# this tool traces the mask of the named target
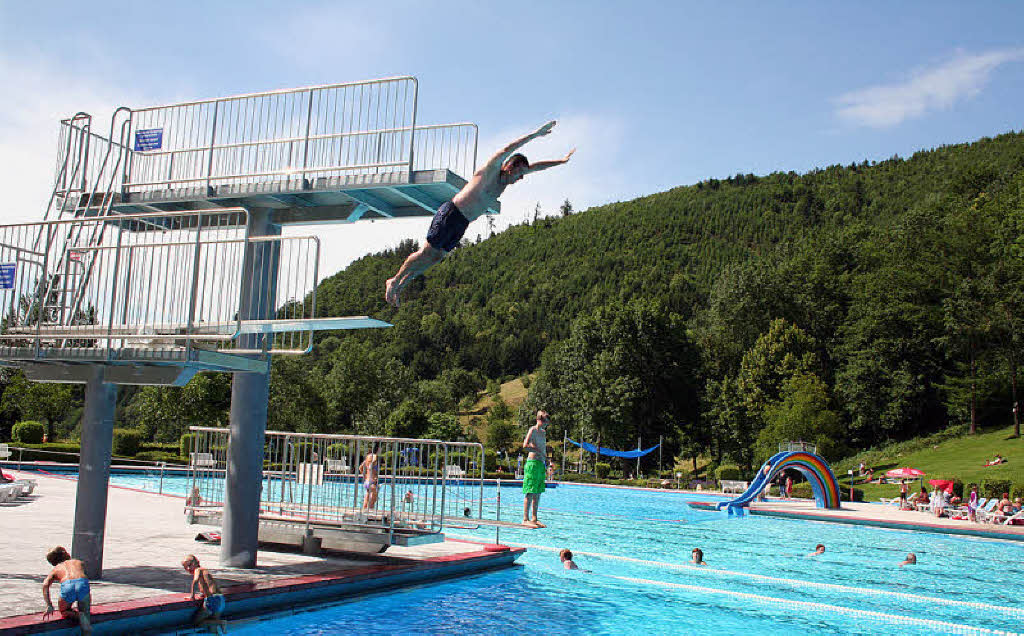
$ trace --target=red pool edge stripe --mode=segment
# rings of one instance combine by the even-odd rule
[[[339,587],[361,582],[374,582],[369,587],[353,591],[340,591],[335,600],[340,600],[347,596],[389,587],[419,584],[425,580],[451,578],[461,572],[468,574],[512,564],[527,550],[500,545],[501,550],[487,550],[488,544],[481,544],[484,548],[477,551],[438,556],[403,564],[379,564],[353,569],[228,586],[222,588],[230,608],[242,601],[265,598],[268,602],[264,604],[268,613],[291,605],[282,596],[320,588]],[[117,622],[174,611],[191,612],[198,608],[198,602],[185,600],[184,593],[171,593],[137,599],[94,604],[92,610],[93,624],[117,631],[131,631],[131,624],[120,626]],[[42,621],[42,611],[32,613],[0,618],[0,633],[29,634],[77,628],[77,621],[63,618],[56,614]],[[397,582],[392,586],[387,583],[390,578],[409,574],[416,575],[413,580]],[[189,624],[167,624],[166,629],[185,628]],[[477,566],[467,570],[464,565]]]

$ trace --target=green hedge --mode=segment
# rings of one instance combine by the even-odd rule
[[[26,450],[20,451],[11,448],[12,455],[10,459],[16,461],[45,461],[69,463],[78,463],[79,459],[78,455],[80,448],[78,444],[70,443],[51,443],[43,444],[20,444]]]
[[[792,491],[793,498],[814,499],[813,492],[810,482],[801,482],[793,485]],[[840,487],[841,501],[850,501],[850,489],[847,487]],[[854,488],[854,496],[853,501],[860,502],[864,500],[864,491],[858,488]]]
[[[717,468],[715,472],[716,477],[719,481],[724,480],[731,480],[733,481],[741,479],[741,472],[738,466],[730,465],[722,465]]]
[[[138,453],[144,436],[142,431],[137,429],[114,429],[113,434],[113,454],[118,456],[127,457],[133,457]]]
[[[1008,479],[995,479],[987,478],[982,481],[979,489],[980,495],[988,498],[997,497],[1001,497],[1003,493],[1010,493],[1014,484]]]
[[[180,447],[179,443],[166,443],[144,442],[140,444],[139,451],[158,451],[175,455],[180,455]]]
[[[140,451],[134,457],[139,460],[158,462],[163,462],[187,465],[187,459],[184,459],[177,455],[177,452],[153,451]]]
[[[179,455],[184,458],[189,458],[191,453],[195,452],[195,433],[186,433],[181,436],[179,442]]]
[[[597,462],[595,466],[595,470],[598,478],[607,478],[611,470],[611,465],[607,463],[603,462]]]
[[[12,429],[12,440],[17,443],[24,444],[42,444],[45,433],[45,427],[43,423],[36,421],[29,420],[16,423]]]

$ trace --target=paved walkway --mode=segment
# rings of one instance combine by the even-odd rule
[[[868,525],[951,534],[964,534],[1020,541],[1024,541],[1024,525],[985,524],[934,516],[930,513],[901,510],[896,506],[891,505],[857,502],[843,502],[841,509],[835,510],[817,508],[814,500],[806,499],[792,500],[770,499],[765,502],[752,502],[749,508],[750,514],[804,519],[863,525]],[[716,504],[707,502],[690,502],[691,507],[714,509]]]
[[[306,575],[360,569],[372,564],[399,563],[478,550],[479,546],[456,541],[405,548],[396,546],[389,548],[387,555],[355,555],[351,558],[323,558],[304,555],[299,552],[260,552],[257,570],[222,568],[218,566],[219,546],[196,542],[193,538],[206,527],[185,525],[182,498],[111,487],[109,493],[103,579],[92,584],[93,604],[128,600],[180,592],[187,595],[191,579],[179,564],[186,554],[194,553],[222,585],[265,582]],[[75,503],[76,481],[66,478],[6,470],[20,477],[35,479],[38,485],[33,495],[18,502],[0,504],[0,586],[0,618],[44,610],[40,585],[51,569],[45,558],[47,551],[58,544],[71,548]],[[58,589],[53,587],[50,594],[56,601]]]

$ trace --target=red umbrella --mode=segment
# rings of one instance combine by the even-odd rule
[[[954,484],[954,480],[931,479],[928,483],[933,486],[940,488],[942,490],[951,494],[953,493]]]
[[[902,478],[916,478],[924,475],[925,471],[913,468],[906,467],[902,468],[899,468],[887,471],[886,474],[887,477]]]

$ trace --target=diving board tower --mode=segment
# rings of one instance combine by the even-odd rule
[[[461,188],[476,169],[477,127],[472,123],[422,126],[417,120],[418,82],[413,76],[382,79],[276,91],[145,108],[120,107],[113,113],[108,130],[94,130],[92,116],[81,112],[61,122],[55,183],[42,222],[0,226],[0,300],[5,308],[0,330],[0,364],[20,368],[33,381],[85,383],[86,395],[72,553],[84,561],[90,578],[100,578],[117,385],[127,384],[182,386],[198,371],[233,373],[221,560],[227,566],[255,567],[260,493],[271,354],[302,354],[313,348],[313,331],[384,327],[389,324],[366,316],[324,318],[316,308],[321,244],[316,236],[294,231],[282,236],[282,228],[428,216]],[[500,211],[494,200],[488,212]]]
[[[810,484],[817,507],[825,509],[840,509],[840,486],[829,464],[815,452],[815,448],[801,442],[780,444],[780,451],[765,462],[746,491],[737,498],[719,503],[718,510],[725,510],[731,515],[742,516],[745,508],[770,486],[775,477],[784,470],[795,469],[805,476]]]

